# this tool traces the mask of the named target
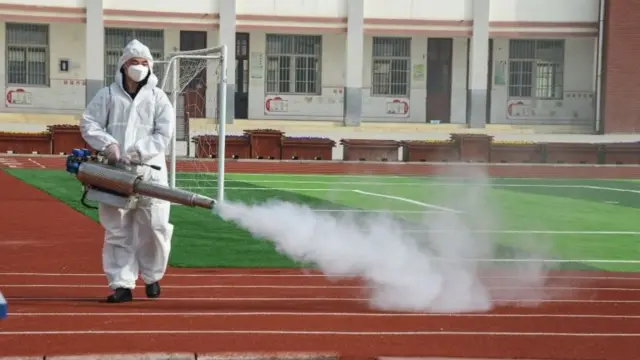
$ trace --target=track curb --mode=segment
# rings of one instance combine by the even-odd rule
[[[0,356],[0,360],[339,360],[340,356],[335,354],[323,353],[291,353],[285,352],[263,353],[255,353],[251,352],[243,353],[192,353],[188,352],[168,353],[163,353],[159,353],[101,354],[69,355],[53,355],[31,356]]]

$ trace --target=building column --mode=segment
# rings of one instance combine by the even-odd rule
[[[349,0],[347,3],[347,11],[348,17],[347,21],[346,54],[346,80],[344,98],[344,108],[343,113],[345,126],[359,126],[361,121],[362,107],[363,67],[364,43],[364,0]]]
[[[103,0],[92,0],[86,2],[85,52],[86,80],[86,104],[89,103],[100,89],[105,86],[104,81],[104,31],[103,8]]]
[[[227,108],[226,115],[226,123],[233,123],[235,112],[235,93],[236,87],[235,82],[236,78],[235,74],[236,62],[236,48],[235,44],[236,40],[236,0],[220,0],[219,41],[219,45],[227,45],[227,93],[226,104]]]
[[[469,111],[469,124],[471,128],[484,128],[487,121],[486,115],[488,91],[488,74],[489,44],[489,28],[490,0],[475,0],[472,2],[473,8],[473,18],[472,35],[470,47],[469,71],[468,92],[469,90],[468,98],[470,102]]]

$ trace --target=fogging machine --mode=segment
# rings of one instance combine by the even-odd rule
[[[105,157],[99,152],[93,154],[87,149],[73,149],[66,159],[66,171],[74,175],[83,184],[84,192],[81,199],[83,205],[90,208],[95,208],[87,203],[87,200],[126,209],[134,208],[141,196],[164,200],[172,203],[209,209],[213,209],[217,201],[211,198],[187,191],[143,180],[143,176],[137,173],[136,166],[146,166],[156,171],[161,170],[158,166],[140,163],[132,163],[127,165],[120,163],[109,163]]]

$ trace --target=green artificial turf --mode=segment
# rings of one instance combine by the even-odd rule
[[[394,211],[438,211],[433,206],[464,211],[457,216],[466,226],[474,229],[494,232],[476,233],[471,236],[490,239],[500,245],[499,257],[515,250],[535,253],[542,250],[555,257],[570,260],[610,260],[635,261],[640,259],[640,182],[604,180],[530,179],[492,179],[490,183],[470,185],[463,180],[448,178],[384,177],[296,175],[257,175],[227,174],[225,197],[230,201],[259,202],[274,198],[306,204],[314,208],[339,208],[382,209]],[[171,221],[176,224],[170,265],[188,267],[291,267],[300,266],[277,252],[269,242],[252,238],[246,231],[224,221],[203,209],[173,206]],[[81,189],[78,180],[61,170],[9,169],[8,173],[46,192],[93,219],[97,219],[97,211],[85,208],[80,202]],[[178,174],[178,187],[215,197],[216,176],[211,174]],[[582,266],[612,271],[639,271],[640,264],[613,262],[585,262],[568,267]],[[421,214],[396,214],[402,217],[407,227],[418,231],[424,227]],[[437,222],[441,215],[429,214],[427,218]],[[568,264],[553,264],[559,268]],[[607,234],[603,230],[619,234]]]

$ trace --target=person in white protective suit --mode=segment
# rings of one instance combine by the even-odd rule
[[[174,132],[175,111],[165,93],[157,87],[158,79],[153,72],[153,59],[148,47],[133,39],[125,48],[118,64],[114,82],[97,93],[83,113],[80,123],[82,137],[93,148],[102,152],[111,164],[118,162],[130,165],[147,181],[168,185],[168,176],[165,153]],[[139,275],[144,282],[147,297],[156,298],[160,296],[160,281],[164,276],[167,266],[174,226],[169,222],[170,212],[170,203],[162,200],[141,197],[134,209],[123,209],[99,203],[99,220],[105,231],[102,261],[109,287],[114,291],[106,300],[112,303],[132,301],[132,293]],[[160,166],[161,170],[154,170],[147,166],[136,166],[131,164],[142,163]]]

